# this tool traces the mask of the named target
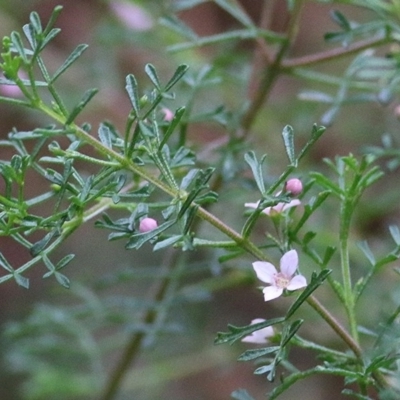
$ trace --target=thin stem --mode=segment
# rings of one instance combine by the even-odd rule
[[[295,68],[308,66],[348,56],[354,54],[372,47],[377,47],[389,43],[393,40],[387,37],[375,37],[377,38],[368,39],[357,42],[352,44],[347,47],[336,48],[321,52],[313,54],[290,59],[283,60],[281,64],[282,71],[286,71]]]
[[[354,295],[352,287],[352,281],[351,277],[350,266],[348,242],[352,210],[353,204],[344,198],[341,208],[340,240],[340,249],[341,267],[343,283],[343,294],[346,310],[348,316],[351,334],[355,341],[358,342],[358,334],[356,318],[354,309],[355,307]]]
[[[358,344],[349,334],[343,327],[317,299],[312,295],[306,299],[308,303],[329,325],[348,346],[353,352],[357,358],[362,359],[362,351]]]

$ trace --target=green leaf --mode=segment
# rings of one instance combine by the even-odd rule
[[[288,125],[286,126],[285,126],[282,132],[282,135],[284,142],[285,149],[289,159],[291,165],[295,167],[297,167],[297,161],[295,156],[294,143],[294,132],[292,127]]]
[[[280,346],[281,349],[286,346],[297,332],[303,323],[305,321],[301,319],[295,321],[287,326],[285,326],[282,332],[282,336]]]
[[[17,273],[14,273],[14,278],[17,284],[20,286],[24,287],[25,289],[29,289],[29,279],[24,277],[21,275]]]
[[[263,193],[264,195],[265,191],[264,178],[263,179],[262,166],[263,162],[265,161],[266,155],[263,155],[260,162],[258,162],[258,161],[254,152],[255,151],[248,151],[244,156],[245,161],[247,162],[251,169],[257,185],[262,195]]]
[[[304,147],[302,149],[300,153],[297,158],[297,161],[300,161],[304,155],[308,154],[307,153],[314,144],[322,135],[326,130],[327,129],[323,126],[317,126],[315,123],[312,128],[311,137]]]
[[[400,246],[400,232],[399,228],[395,225],[390,225],[389,228],[390,233],[393,239],[397,246]]]
[[[93,97],[97,94],[98,90],[98,89],[94,88],[86,91],[83,96],[81,101],[76,105],[69,115],[64,125],[68,125],[72,123],[79,114],[85,107]]]
[[[161,91],[161,87],[157,73],[155,67],[151,64],[146,64],[144,69],[146,73],[158,91]]]
[[[280,346],[272,346],[268,347],[262,348],[248,350],[241,354],[237,359],[239,361],[249,361],[264,356],[268,354],[275,353],[280,349]]]
[[[252,396],[251,397],[245,389],[237,389],[239,390],[235,390],[231,395],[232,398],[238,400],[255,400]]]
[[[199,170],[199,171],[194,182],[194,188],[190,191],[180,209],[177,218],[181,218],[188,208],[189,208],[196,197],[203,189],[207,187],[206,185],[209,180],[214,172],[214,168],[209,167],[205,171]]]
[[[176,243],[180,240],[182,239],[182,235],[173,235],[173,236],[158,242],[154,245],[153,250],[153,251],[157,251],[166,247],[172,246],[172,245]]]
[[[102,144],[108,148],[112,149],[112,132],[109,126],[103,123],[101,123],[99,127],[98,134],[100,140]]]
[[[160,24],[171,29],[175,32],[187,39],[190,40],[195,40],[199,37],[198,36],[191,28],[182,21],[176,17],[174,16],[167,16],[169,17],[164,17],[160,18]]]
[[[362,251],[372,266],[376,265],[376,261],[374,256],[367,242],[368,241],[360,241],[362,242],[358,242],[358,246]]]
[[[13,274],[14,272],[14,270],[11,265],[0,251],[0,266],[4,268],[4,269]]]
[[[63,268],[69,263],[70,263],[75,256],[74,254],[69,254],[62,258],[55,266],[56,270],[59,270]]]
[[[185,111],[185,107],[181,107],[176,110],[176,111],[172,120],[169,125],[159,146],[160,151],[166,143],[176,127],[179,123],[180,122]]]
[[[37,12],[33,11],[30,15],[30,21],[34,29],[37,34],[41,34],[42,32],[42,27],[41,23],[40,18]]]
[[[42,50],[46,45],[58,35],[61,31],[61,29],[57,28],[53,28],[48,34],[42,42],[41,45],[40,49]]]
[[[28,58],[27,58],[25,50],[20,34],[17,32],[13,31],[11,34],[11,39],[13,44],[19,55],[22,59],[25,64],[28,64],[29,62]]]
[[[129,74],[126,78],[126,85],[125,87],[131,102],[133,108],[137,117],[139,114],[140,107],[139,104],[138,87],[136,79],[133,74]]]
[[[347,19],[341,12],[337,10],[333,10],[330,14],[331,17],[333,21],[337,23],[342,29],[346,31],[351,30],[351,25],[349,21]]]
[[[166,85],[164,90],[167,91],[169,91],[183,76],[186,72],[188,70],[189,66],[185,64],[180,64],[182,65],[179,65],[171,79],[170,79]]]
[[[79,44],[74,50],[57,70],[51,79],[52,82],[55,82],[57,78],[71,66],[82,54],[88,47],[88,45],[84,44]],[[55,36],[56,32],[52,34]]]
[[[328,269],[324,269],[317,275],[313,272],[310,284],[306,287],[289,309],[286,314],[286,319],[290,318],[308,297],[325,281],[328,276],[332,271]]]
[[[70,288],[70,280],[64,275],[58,272],[54,272],[54,275],[58,283],[64,287],[68,289]]]
[[[244,337],[249,335],[253,332],[257,330],[284,322],[286,318],[276,318],[267,320],[260,323],[249,325],[242,327],[237,327],[233,325],[229,324],[228,326],[229,332],[218,332],[216,337],[214,341],[215,344],[222,344],[227,343],[232,344],[236,341]]]
[[[136,234],[132,235],[126,245],[127,250],[128,249],[139,249],[143,244],[152,239],[176,223],[175,219],[164,223],[160,225],[155,229],[149,232]]]
[[[42,239],[35,243],[34,243],[30,249],[30,254],[34,257],[38,255],[41,251],[43,251],[53,238],[59,235],[59,229],[53,229],[53,230],[45,235]]]

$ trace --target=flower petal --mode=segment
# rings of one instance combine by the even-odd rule
[[[274,332],[273,327],[270,326],[263,328],[253,332],[252,334],[245,337],[241,340],[242,342],[255,343],[260,343],[258,344],[266,343],[268,342],[268,338],[274,336]],[[257,322],[261,322],[265,320],[261,320]]]
[[[275,283],[275,277],[277,273],[275,266],[268,262],[257,261],[252,264],[258,278],[260,280],[266,283],[273,284]]]
[[[255,203],[247,203],[243,204],[246,206],[244,207],[248,207],[256,209],[258,207],[259,201]]]
[[[283,291],[284,290],[275,286],[268,286],[263,289],[264,296],[264,300],[267,301],[272,300],[282,295]]]
[[[278,204],[283,204],[282,210],[280,211],[284,211],[293,207],[297,206],[301,204],[301,201],[297,199],[293,199],[295,200],[292,200],[288,203],[280,203]]]
[[[290,250],[283,255],[280,261],[280,267],[281,271],[285,277],[290,278],[295,272],[298,266],[298,256],[296,250]]]
[[[295,290],[300,289],[307,286],[307,282],[305,277],[301,275],[297,275],[292,278],[287,287],[287,289],[291,291]]]

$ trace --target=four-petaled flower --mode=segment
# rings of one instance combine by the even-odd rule
[[[280,202],[274,206],[265,208],[262,212],[269,216],[270,216],[274,214],[279,214],[286,210],[299,205],[301,204],[300,200],[296,199],[292,199],[289,203]],[[260,202],[255,202],[257,203],[245,203],[245,207],[256,208],[258,207],[259,203]]]
[[[280,272],[278,272],[274,265],[268,262],[257,261],[252,264],[258,278],[262,281],[270,285],[263,289],[264,297],[265,301],[272,300],[282,295],[283,291],[286,290],[292,291],[300,289],[307,286],[306,278],[300,274],[294,275],[298,267],[298,256],[296,250],[290,250],[283,255],[280,261]]]
[[[240,340],[243,342],[254,343],[267,343],[269,338],[273,336],[274,336],[274,330],[271,325],[267,327],[258,330],[253,332],[249,335]],[[251,325],[257,324],[265,321],[265,319],[258,318],[251,321]]]

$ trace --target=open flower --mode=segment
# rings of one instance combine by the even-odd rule
[[[283,291],[286,290],[292,291],[300,289],[307,286],[306,278],[300,274],[294,275],[298,267],[298,255],[296,250],[290,250],[283,255],[280,261],[280,272],[278,272],[274,265],[268,262],[257,261],[252,264],[258,278],[262,281],[270,285],[263,289],[264,297],[265,301],[272,300],[282,295]]]
[[[299,205],[301,204],[300,200],[296,199],[292,199],[289,203],[280,202],[274,206],[265,208],[262,212],[270,216],[274,214],[275,213],[279,214],[286,210]],[[258,207],[259,203],[260,202],[255,202],[257,203],[245,203],[245,207],[248,207],[256,209]]]
[[[255,343],[267,343],[269,338],[273,336],[274,335],[274,331],[272,327],[268,326],[269,327],[262,328],[258,330],[253,332],[249,335],[245,337],[241,340],[242,342]],[[265,319],[258,318],[251,321],[251,325],[257,324],[265,321]]]

